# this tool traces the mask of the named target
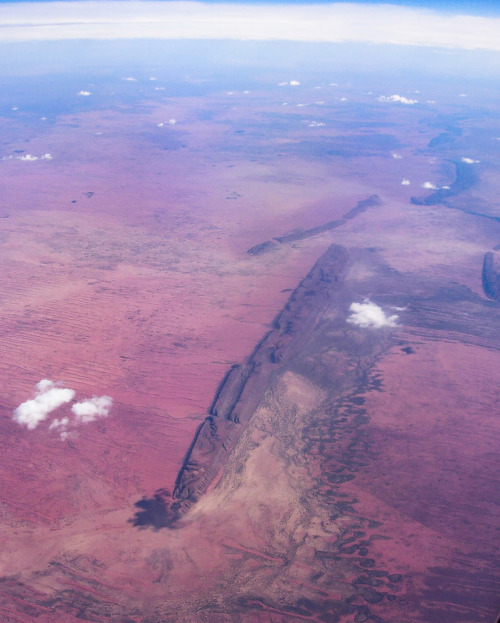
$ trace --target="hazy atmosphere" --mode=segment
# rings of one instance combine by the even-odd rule
[[[282,2],[86,1],[0,2],[0,105],[2,194],[0,200],[0,462],[0,618],[7,623],[163,622],[495,623],[500,611],[499,489],[500,271],[500,11],[493,2]]]

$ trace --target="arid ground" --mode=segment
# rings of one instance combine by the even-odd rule
[[[372,82],[327,71],[274,70],[244,82],[252,72],[204,80],[200,68],[169,83],[169,72],[152,67],[97,79],[26,75],[31,101],[25,105],[19,84],[5,79],[1,98],[0,295],[0,470],[0,618],[6,622],[292,622],[465,623],[494,621],[500,609],[499,437],[500,325],[500,99],[494,85],[372,77]],[[75,391],[73,400],[53,410],[32,429],[15,421],[16,407],[34,397],[43,378]],[[111,410],[78,421],[71,408],[75,401],[111,396]],[[37,102],[34,83],[51,86],[66,97],[60,110]],[[355,314],[356,306],[378,312],[379,323]]]

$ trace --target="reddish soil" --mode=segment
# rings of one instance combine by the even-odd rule
[[[289,106],[282,107],[283,94],[275,91],[151,101],[141,112],[120,109],[74,113],[45,128],[42,121],[0,119],[4,135],[0,165],[6,181],[0,205],[2,356],[0,363],[1,488],[0,513],[0,617],[9,622],[144,621],[263,621],[487,622],[500,610],[498,568],[498,436],[499,304],[485,298],[480,277],[484,255],[500,243],[499,222],[466,212],[474,188],[447,205],[411,205],[418,184],[443,176],[442,160],[450,154],[430,150],[427,142],[440,133],[415,110],[382,107],[375,113],[400,147],[378,142],[376,131],[357,127],[360,111],[346,112],[337,91],[321,95],[332,109],[311,104],[320,97],[311,89],[288,94]],[[343,245],[351,259],[338,298],[318,314],[313,330],[304,332],[301,345],[251,398],[258,406],[243,428],[227,459],[175,530],[134,527],[135,504],[165,490],[171,493],[188,448],[231,364],[245,364],[292,292],[332,243]],[[75,390],[77,399],[108,394],[114,401],[110,416],[71,430],[64,442],[46,421],[32,432],[12,421],[13,409],[34,395],[35,384],[46,377]],[[364,329],[346,324],[350,303],[366,298],[401,316],[397,329]],[[375,193],[381,201],[334,229],[282,244],[267,253],[249,256],[247,249],[295,230],[311,230],[340,218]],[[464,142],[452,147],[459,155],[475,145],[474,124],[464,121]],[[490,171],[478,192],[482,202],[498,180]],[[51,154],[53,160],[19,161],[16,153]],[[327,119],[325,127],[309,127],[310,118]],[[70,413],[69,404],[53,413],[59,418]],[[413,186],[400,185],[410,175]]]

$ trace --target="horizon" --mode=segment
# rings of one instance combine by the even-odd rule
[[[313,3],[291,2],[226,2],[170,0],[166,2],[150,0],[106,0],[100,3],[93,0],[32,0],[28,3],[11,0],[0,2],[0,39],[3,43],[84,39],[89,40],[148,39],[173,40],[192,39],[201,40],[283,41],[341,43],[362,43],[500,51],[500,17],[491,17],[492,4],[488,3],[480,13],[470,11],[471,3],[461,3],[459,8],[443,1],[436,6],[417,4],[411,0],[403,2],[317,2]]]

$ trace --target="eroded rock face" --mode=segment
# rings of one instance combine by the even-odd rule
[[[208,416],[198,429],[176,480],[169,512],[163,514],[165,525],[173,525],[208,489],[221,470],[260,401],[271,377],[293,357],[310,334],[320,314],[341,289],[348,260],[348,252],[339,245],[331,245],[293,292],[289,300],[274,322],[273,328],[259,343],[246,364],[233,366],[226,375],[216,395]]]
[[[491,252],[486,252],[484,259],[482,273],[482,282],[484,291],[487,297],[500,301],[500,273],[495,270],[494,259],[494,254]]]

